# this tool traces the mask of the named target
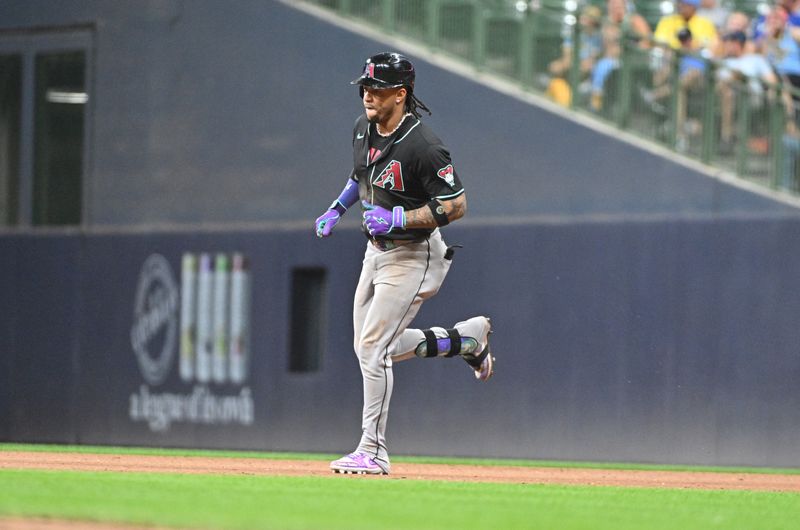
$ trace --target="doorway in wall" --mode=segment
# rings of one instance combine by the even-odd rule
[[[89,155],[88,144],[91,102],[90,84],[92,35],[90,30],[41,32],[31,31],[0,32],[0,226],[34,226],[79,225],[85,222],[86,172]]]

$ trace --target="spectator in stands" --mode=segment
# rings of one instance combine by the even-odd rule
[[[589,5],[583,8],[579,17],[580,29],[580,47],[578,51],[580,60],[580,81],[585,80],[593,70],[595,63],[602,53],[602,39],[600,28],[602,17],[602,12],[597,6]],[[572,37],[571,33],[564,41],[562,48],[562,56],[550,63],[548,69],[551,77],[548,81],[548,94],[557,102],[563,105],[569,105],[571,98],[571,90],[565,79],[571,67],[573,51]]]
[[[778,78],[769,63],[763,55],[749,51],[747,46],[748,38],[744,31],[738,30],[726,34],[723,38],[724,58],[717,73],[717,89],[720,96],[721,122],[719,152],[726,155],[732,151],[734,138],[734,111],[737,92],[747,90],[749,96],[747,104],[753,109],[763,108],[764,98],[766,93],[765,86],[775,86],[778,82]]]
[[[679,30],[686,28],[690,30],[692,46],[694,50],[712,50],[717,46],[718,35],[714,24],[708,19],[696,14],[701,0],[679,0],[676,13],[662,17],[657,24],[654,36],[656,42],[666,45],[673,49],[679,49],[683,47],[678,38]]]
[[[780,6],[772,9],[765,19],[764,32],[762,40],[764,53],[777,72],[783,82],[786,86],[791,88],[792,98],[795,102],[800,101],[800,26],[794,25],[790,16]]]
[[[752,31],[750,17],[745,13],[741,11],[733,11],[727,17],[723,26],[720,31],[722,35],[728,35],[738,31],[744,33],[747,39],[745,52],[752,53],[756,51],[756,48],[752,38]],[[721,39],[716,50],[714,57],[724,59],[726,56],[725,44]]]
[[[731,13],[730,9],[720,4],[719,0],[700,0],[700,4],[697,11],[697,15],[705,18],[711,21],[714,25],[718,32],[722,31],[728,18]]]
[[[679,61],[679,91],[677,97],[676,122],[679,146],[686,141],[687,133],[692,133],[696,120],[687,122],[688,102],[689,92],[699,88],[704,79],[705,62],[700,57],[710,58],[718,48],[718,35],[714,24],[708,19],[696,14],[701,0],[678,0],[675,13],[662,17],[655,28],[654,39],[660,46],[655,49],[652,57],[654,70],[652,91],[641,90],[642,97],[656,112],[664,107],[658,102],[668,96],[671,88],[670,77],[674,59]],[[674,56],[676,50],[680,50],[677,60]]]
[[[695,51],[692,32],[687,28],[682,28],[676,33],[676,38],[681,45],[679,59],[679,85],[687,90],[698,87],[706,68],[706,63]],[[651,91],[645,91],[646,95],[644,99],[651,102],[667,99],[670,95],[669,68],[658,72],[654,84],[655,88]]]
[[[681,28],[676,35],[676,39],[681,45],[678,56],[679,63],[678,67],[679,85],[677,104],[676,125],[678,145],[678,150],[684,150],[689,137],[698,134],[700,125],[697,120],[687,120],[689,95],[702,89],[705,80],[706,60],[698,55],[692,33],[688,28]],[[671,93],[671,84],[669,80],[670,68],[659,70],[654,78],[654,90],[641,89],[641,94],[643,98],[656,112],[665,113],[663,102],[669,98]]]
[[[645,49],[649,47],[652,34],[652,30],[646,19],[636,12],[634,4],[625,0],[607,0],[605,17],[602,24],[603,40],[606,54],[619,56],[620,43],[622,35],[637,43],[641,49]]]
[[[601,111],[603,98],[605,83],[610,74],[619,67],[619,59],[622,53],[622,39],[629,39],[637,44],[639,48],[645,49],[649,48],[652,31],[649,24],[640,14],[636,13],[633,3],[622,0],[608,0],[606,6],[607,12],[602,25],[603,56],[597,62],[592,73],[592,85],[591,106],[594,111]]]
[[[745,13],[741,11],[733,11],[728,16],[725,21],[724,25],[722,29],[723,34],[728,34],[737,31],[743,32],[746,36],[750,35],[751,30],[750,25],[750,17]]]
[[[800,132],[798,128],[800,101],[800,27],[796,12],[791,11],[792,6],[796,6],[799,2],[793,2],[790,7],[785,2],[770,11],[765,17],[761,39],[762,50],[777,72],[783,86],[788,89],[782,94],[787,114],[787,127],[783,138],[784,158],[784,168],[781,177],[781,187],[797,191],[797,171],[800,166]]]
[[[757,93],[763,92],[763,84],[773,85],[778,83],[778,79],[766,58],[762,54],[747,52],[747,43],[748,39],[746,33],[742,31],[733,31],[726,34],[723,38],[725,57],[718,72],[719,79],[724,80],[735,78],[747,82],[752,90]]]
[[[776,21],[768,22],[769,17],[783,17],[781,24],[789,23],[793,26],[800,26],[800,0],[778,0],[775,5],[767,13],[757,16],[753,22],[752,33],[752,39],[757,45],[761,44],[767,33],[766,29],[767,25],[774,27]]]

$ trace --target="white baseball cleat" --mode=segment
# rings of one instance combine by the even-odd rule
[[[354,452],[336,460],[330,463],[330,468],[335,473],[350,474],[388,474],[383,468],[376,463],[374,459],[365,453]]]
[[[494,369],[495,357],[489,351],[488,353],[481,363],[480,368],[474,370],[475,378],[481,381],[486,381],[491,378],[494,373]]]
[[[473,338],[477,343],[474,349],[468,352],[461,352],[461,355],[474,371],[476,379],[483,381],[487,381],[494,373],[494,366],[496,359],[490,351],[489,336],[492,332],[490,319],[484,316],[478,316],[456,324],[455,327],[463,338]]]

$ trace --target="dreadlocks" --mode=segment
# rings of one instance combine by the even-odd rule
[[[428,115],[432,114],[428,107],[416,97],[413,93],[413,91],[407,88],[408,93],[405,102],[405,112],[409,112],[414,116],[419,119],[421,116],[419,109],[421,109],[427,113]]]

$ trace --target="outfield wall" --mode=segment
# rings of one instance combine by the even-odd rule
[[[89,66],[83,227],[74,230],[4,229],[0,235],[0,440],[19,441],[329,451],[352,450],[360,429],[361,382],[351,344],[350,304],[365,242],[352,223],[338,230],[333,240],[316,241],[310,223],[340,190],[350,165],[350,131],[360,107],[351,81],[365,57],[388,47],[274,1],[144,0],[137,2],[14,0],[0,4],[0,43],[8,54],[18,42],[29,55],[39,42],[75,33],[87,34]],[[469,196],[469,216],[445,231],[450,243],[465,243],[439,296],[422,308],[418,325],[446,324],[483,311],[495,319],[498,374],[488,385],[478,384],[459,360],[416,360],[398,365],[389,436],[392,453],[796,466],[800,458],[800,405],[797,315],[797,212],[792,206],[737,188],[673,159],[650,152],[494,90],[411,54],[419,74],[416,92],[435,112],[425,119],[449,146]],[[182,260],[186,253],[247,257],[251,364],[240,382],[181,374]],[[320,369],[306,373],[289,372],[293,270],[326,271],[325,314],[308,321],[324,325]],[[207,224],[270,227],[257,230],[200,230]]]
[[[543,222],[519,226],[451,226],[444,232],[449,242],[463,244],[441,293],[422,308],[417,325],[449,324],[480,312],[494,317],[497,376],[487,384],[478,383],[459,359],[412,360],[395,366],[395,389],[388,433],[391,453],[780,466],[795,466],[800,459],[800,327],[800,275],[800,219],[774,218],[627,221]],[[365,241],[352,225],[341,228],[331,240],[316,240],[309,225],[271,231],[140,234],[20,234],[0,237],[0,333],[4,349],[0,374],[0,441],[15,441],[341,452],[352,449],[360,432],[361,382],[352,348],[351,301]],[[206,253],[247,257],[251,363],[242,381],[199,381],[199,373],[182,380],[179,353],[182,316],[182,255]],[[292,270],[312,267],[327,271],[321,369],[300,374],[289,371]]]

